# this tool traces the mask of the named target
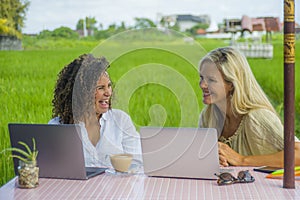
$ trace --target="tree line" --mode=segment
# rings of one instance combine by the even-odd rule
[[[102,39],[107,38],[113,35],[127,30],[149,28],[158,26],[153,21],[147,18],[134,18],[135,23],[132,27],[127,27],[123,21],[120,25],[113,24],[109,25],[105,30],[102,24],[97,22],[96,17],[86,17],[78,20],[75,30],[71,29],[72,28],[62,26],[57,28],[52,31],[48,30],[44,30],[40,32],[37,36],[39,38],[69,38],[73,39],[81,37],[89,37],[97,39]],[[21,39],[22,33],[22,29],[24,26],[24,22],[26,19],[26,12],[28,11],[30,3],[29,0],[0,0],[0,35],[4,35],[16,37]],[[198,24],[184,33],[192,35],[196,34],[197,29],[201,27],[208,27],[208,24]],[[177,23],[172,25],[168,24],[167,28],[179,31],[179,27]],[[160,21],[158,25],[162,25],[165,27],[164,21]]]
[[[57,28],[52,31],[46,30],[41,31],[37,36],[39,38],[68,38],[75,39],[79,37],[88,37],[98,39],[102,39],[107,38],[113,35],[127,30],[147,28],[156,27],[155,23],[149,19],[145,18],[135,18],[135,25],[131,27],[126,27],[125,22],[121,22],[121,24],[120,25],[114,24],[109,25],[106,30],[101,23],[97,25],[97,20],[93,17],[86,17],[83,19],[79,19],[76,25],[76,29],[74,30],[68,27],[64,27],[64,26]]]

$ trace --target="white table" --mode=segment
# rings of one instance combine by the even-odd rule
[[[148,177],[144,175],[133,175],[127,176],[113,175],[108,173],[100,175],[85,181],[75,180],[51,179],[40,178],[38,187],[33,189],[20,189],[15,186],[17,179],[16,177],[0,188],[0,199],[5,200],[20,199],[24,200],[29,199],[51,199],[55,200],[62,199],[138,199],[201,199],[265,199],[269,200],[282,199],[300,199],[300,181],[296,181],[296,189],[283,189],[283,180],[271,179],[265,179],[266,174],[259,172],[255,172],[252,168],[232,167],[234,176],[237,176],[238,171],[249,169],[250,173],[255,177],[256,181],[252,183],[227,185],[223,186],[218,186],[216,180],[177,179],[175,178],[158,178]]]

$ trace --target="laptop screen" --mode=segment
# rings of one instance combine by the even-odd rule
[[[38,151],[37,162],[39,169],[39,177],[54,178],[82,179],[86,179],[85,163],[84,160],[83,150],[79,125],[73,124],[61,124],[57,125],[49,124],[16,124],[12,123],[8,125],[10,134],[11,146],[14,147],[23,148],[23,146],[17,143],[20,141],[25,142],[32,149],[32,138],[35,138],[36,142],[36,147]],[[14,164],[15,174],[18,174],[18,160],[14,158]]]
[[[144,166],[144,171],[146,175],[150,176],[173,177],[190,178],[213,179],[218,178],[213,174],[219,172],[219,165],[218,146],[217,133],[216,129],[208,128],[210,129],[196,128],[173,128],[151,127],[143,127],[140,129]]]

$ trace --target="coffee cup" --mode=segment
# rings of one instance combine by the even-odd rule
[[[131,164],[133,156],[132,154],[112,154],[114,155],[110,155],[110,160],[112,165],[116,171],[121,172],[128,172],[128,170]]]

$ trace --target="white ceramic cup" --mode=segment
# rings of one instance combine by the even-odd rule
[[[114,155],[110,155],[110,160],[112,165],[116,171],[123,172],[128,172],[128,170],[131,164],[133,156],[132,154],[112,154]]]

